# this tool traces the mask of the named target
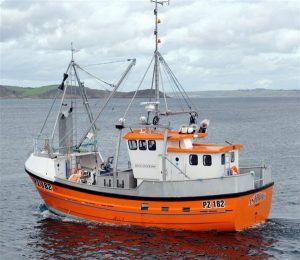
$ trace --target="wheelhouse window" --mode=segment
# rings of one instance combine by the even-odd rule
[[[225,154],[222,154],[221,157],[221,164],[224,165],[225,165]]]
[[[147,148],[147,144],[146,140],[139,140],[139,150],[146,150]]]
[[[137,150],[137,141],[135,140],[129,140],[128,143],[129,149],[132,150]]]
[[[148,140],[148,149],[151,151],[155,151],[156,149],[156,141],[154,140]]]
[[[198,165],[198,155],[194,154],[190,154],[192,155],[189,155],[189,164],[192,165]]]
[[[203,155],[203,165],[206,166],[211,166],[212,164],[212,159],[211,155]]]
[[[235,160],[235,152],[231,152],[231,162],[233,163]]]

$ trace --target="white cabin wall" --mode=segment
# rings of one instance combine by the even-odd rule
[[[230,172],[230,168],[234,165],[238,167],[238,150],[235,150],[235,158],[234,162],[231,162],[229,157],[229,163],[221,164],[221,157],[223,153],[214,154],[202,153],[198,153],[198,165],[190,165],[189,158],[190,155],[196,153],[167,153],[166,170],[166,180],[180,180],[195,179],[216,178],[221,176],[225,176]],[[156,151],[142,150],[131,150],[128,148],[131,164],[133,171],[134,177],[137,178],[138,184],[144,179],[163,180],[162,169],[162,158],[163,140],[156,140]],[[188,148],[192,143],[190,139],[175,141],[168,141],[168,147],[175,147]],[[208,166],[203,166],[203,155],[210,155],[212,158],[212,165]],[[230,156],[230,152],[225,153]]]
[[[203,166],[203,155],[209,155],[207,154],[197,154],[198,158],[198,165],[190,165],[189,159],[190,153],[169,153],[168,156],[169,159],[174,165],[173,165],[169,162],[167,162],[167,180],[182,180],[187,179],[181,171],[185,173],[190,179],[213,178],[219,177],[221,176],[225,176],[225,165],[221,165],[221,154],[210,154],[212,157],[212,166]],[[175,165],[180,169],[176,169]],[[177,158],[180,160],[176,161],[176,159]]]
[[[224,165],[221,164],[221,154],[198,154],[198,165],[190,165],[189,163],[189,159],[187,156],[187,173],[188,171],[190,179],[214,178],[222,176],[224,176]],[[212,165],[210,166],[204,166],[203,163],[203,156],[205,155],[211,155],[212,159]]]
[[[127,145],[132,168],[134,177],[138,179],[138,184],[141,183],[139,179],[143,179],[162,180],[161,167],[162,169],[162,159],[161,155],[163,147],[163,140],[156,140],[156,149],[155,151],[145,150],[139,150],[139,148],[136,149],[138,150],[130,150],[127,141]]]

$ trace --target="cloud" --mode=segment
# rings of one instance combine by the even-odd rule
[[[262,80],[259,80],[256,82],[258,86],[259,85],[264,88],[268,88],[272,83],[272,80],[266,79],[260,79]]]
[[[190,0],[188,1],[171,1],[171,5],[160,8],[160,17],[163,22],[159,25],[161,39],[160,50],[182,83],[187,86],[187,90],[251,88],[262,86],[276,88],[299,88],[300,20],[300,3],[295,0],[267,0],[263,1],[237,0],[219,1]],[[126,57],[137,57],[137,65],[131,79],[131,86],[138,82],[151,57],[153,50],[153,7],[146,1],[128,0],[124,1],[112,0],[93,1],[73,0],[52,1],[46,0],[5,0],[0,3],[1,53],[1,83],[29,86],[58,82],[70,58],[70,43],[74,42],[76,48],[82,50],[75,55],[79,63],[87,64],[96,63],[102,60],[122,59]],[[102,74],[107,72],[107,79],[119,74],[119,67],[116,73],[112,73],[113,68],[107,69],[101,66]]]

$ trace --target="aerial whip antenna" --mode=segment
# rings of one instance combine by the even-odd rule
[[[155,93],[155,100],[156,98],[155,107],[156,119],[160,120],[159,119],[159,100],[160,96],[159,85],[159,59],[158,44],[162,42],[158,36],[158,23],[159,25],[161,21],[158,17],[158,4],[162,5],[166,4],[169,5],[169,0],[149,0],[153,3],[155,3],[154,16],[155,14],[155,26],[154,30],[155,40],[155,45],[154,58],[155,56],[154,65],[154,73]]]

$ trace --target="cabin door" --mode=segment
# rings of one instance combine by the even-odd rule
[[[170,164],[171,170],[170,179],[173,180],[181,180],[185,179],[184,176],[183,171],[185,174],[186,169],[185,171],[184,158],[181,156],[177,155],[173,155],[172,154],[171,159],[172,164]]]

